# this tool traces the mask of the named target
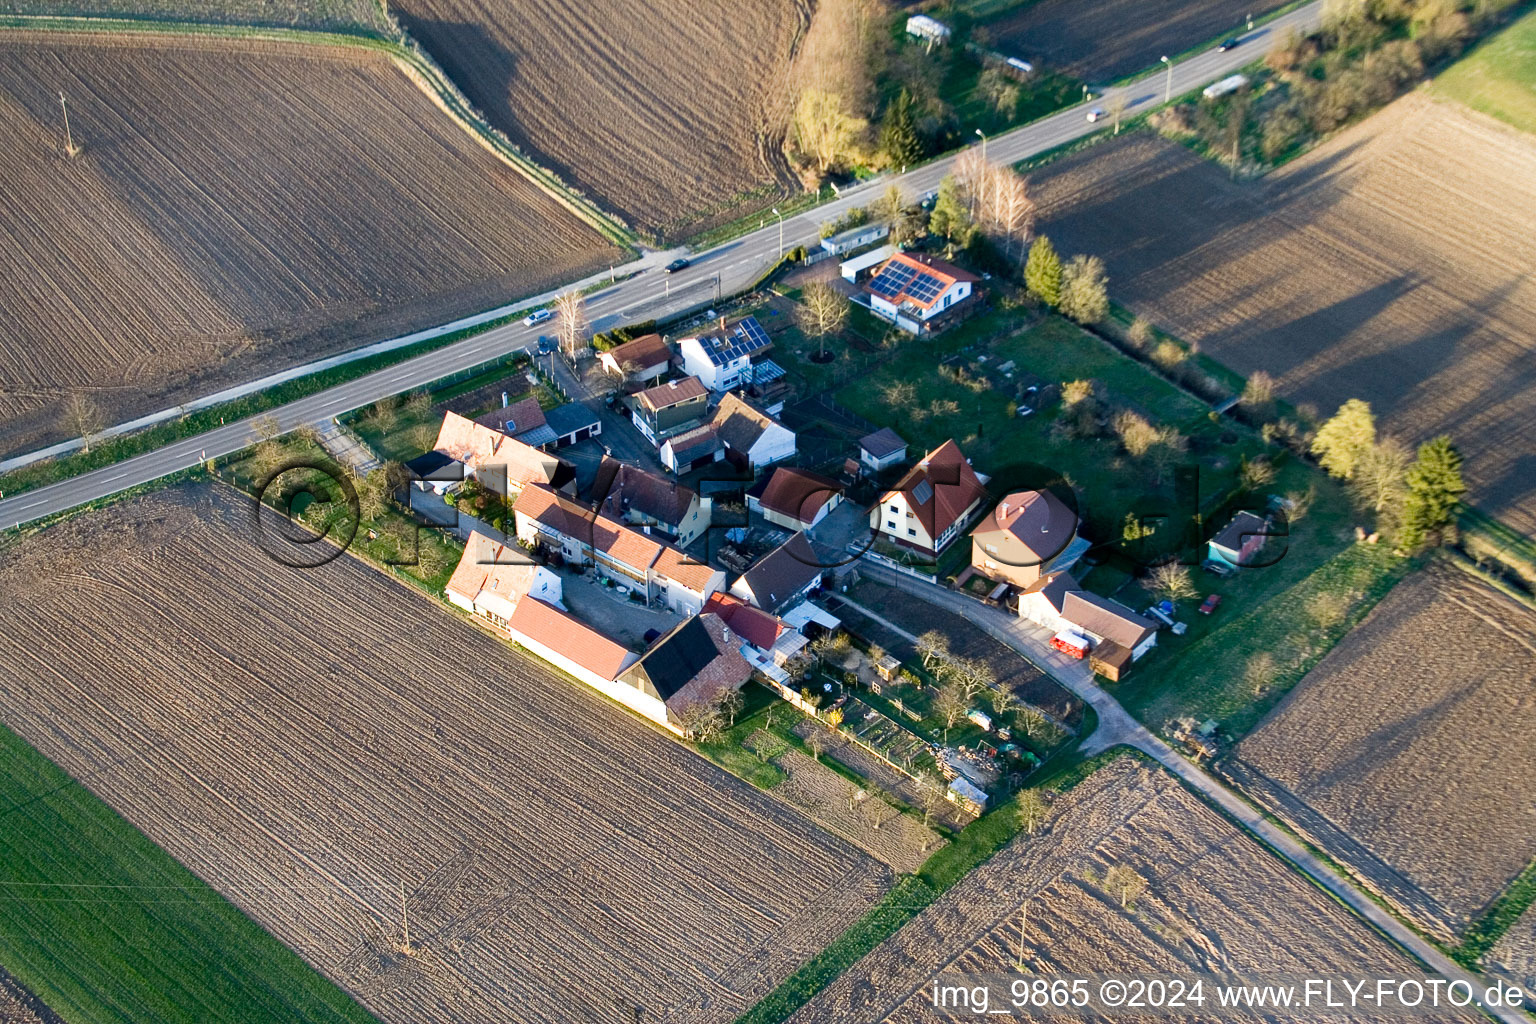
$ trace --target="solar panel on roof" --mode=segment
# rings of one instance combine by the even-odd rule
[[[770,340],[765,331],[754,317],[748,316],[735,325],[735,333],[747,347],[747,351],[754,351],[769,344]]]
[[[931,483],[926,479],[922,479],[914,488],[912,493],[915,503],[919,505],[926,504],[933,496],[933,491]]]
[[[890,299],[902,294],[918,272],[915,268],[899,263],[892,263],[879,273],[870,284],[871,291],[886,298]]]
[[[945,285],[943,281],[929,273],[920,273],[907,288],[907,294],[916,301],[926,304],[931,303],[937,296],[943,292]]]

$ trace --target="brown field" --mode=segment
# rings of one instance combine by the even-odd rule
[[[1016,976],[1020,961],[1032,975],[1076,977],[1091,975],[1189,977],[1197,972],[1256,979],[1359,973],[1362,978],[1411,971],[1415,965],[1360,921],[1189,793],[1172,776],[1124,757],[1078,785],[1058,804],[1049,833],[1034,839],[1019,838],[860,961],[791,1018],[792,1024],[903,1024],[959,1020],[963,1015],[931,1007],[932,981],[968,975]],[[1125,864],[1149,882],[1149,890],[1125,909],[1103,883],[1108,869]],[[1176,1014],[1177,1020],[1316,1020],[1316,1008],[1309,1014]],[[1175,1020],[1175,1014],[1146,1017],[1117,1012],[1114,1021]],[[1067,1019],[1014,1010],[1009,1020]],[[1328,1020],[1384,1019],[1330,1015]]]
[[[892,881],[889,870],[585,688],[347,557],[308,573],[278,567],[254,545],[244,498],[205,485],[162,492],[57,526],[5,552],[0,591],[11,625],[0,639],[0,711],[6,723],[386,1022],[631,1022],[637,1005],[647,1019],[729,1022],[867,910]],[[406,894],[412,955],[402,956],[401,885]]]
[[[0,1024],[64,1024],[62,1019],[0,966]]]
[[[1451,566],[1436,566],[1410,577],[1394,589],[1359,627],[1340,643],[1236,749],[1227,771],[1248,793],[1280,815],[1424,928],[1446,938],[1461,931],[1536,854],[1536,702],[1536,614]]]
[[[569,0],[544,4],[511,4],[503,0],[405,0],[394,8],[404,25],[485,115],[527,153],[636,228],[675,238],[727,218],[741,192],[793,182],[781,152],[787,67],[793,47],[810,16],[808,0],[704,0],[683,6],[669,0]]]
[[[1112,291],[1119,300],[1242,373],[1265,370],[1277,377],[1282,395],[1329,413],[1351,396],[1370,400],[1386,430],[1415,441],[1449,432],[1468,458],[1467,475],[1473,502],[1527,532],[1536,532],[1536,242],[1536,141],[1489,119],[1417,94],[1406,97],[1256,185],[1232,184],[1224,171],[1180,146],[1139,134],[1065,159],[1035,175],[1041,227],[1065,252],[1095,252],[1107,259]]]
[[[1532,905],[1510,929],[1484,960],[1485,965],[1508,976],[1528,992],[1536,990],[1536,905]]]
[[[1097,0],[1091,4],[1076,0],[1026,0],[1011,12],[985,23],[994,47],[1091,82],[1107,82],[1155,66],[1162,55],[1172,55],[1226,33],[1240,34],[1246,15],[1260,16],[1283,5],[1287,0]]]
[[[317,357],[495,306],[607,264],[615,249],[459,128],[385,58],[359,51],[276,45],[185,41],[90,42],[58,36],[7,37],[0,45],[0,123],[8,135],[0,159],[6,197],[0,215],[0,454],[14,454],[69,435],[63,420],[64,395],[84,390],[113,423]],[[64,156],[58,91],[66,92],[78,157]]]

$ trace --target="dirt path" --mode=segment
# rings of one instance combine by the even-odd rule
[[[859,569],[869,577],[893,585],[929,603],[963,614],[1093,706],[1099,717],[1098,729],[1082,741],[1079,749],[1089,754],[1124,744],[1148,754],[1285,860],[1319,884],[1439,976],[1466,983],[1479,994],[1489,988],[1485,980],[1460,968],[1418,934],[1377,905],[1367,895],[1334,872],[1324,861],[1266,820],[1260,811],[1182,756],[1129,715],[1118,701],[1096,684],[1086,663],[1068,660],[1045,644],[1047,632],[966,596],[865,560]],[[1530,1019],[1517,1011],[1495,1007],[1483,1007],[1490,1015],[1509,1024],[1530,1024]]]

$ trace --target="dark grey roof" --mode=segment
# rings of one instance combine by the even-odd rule
[[[1268,525],[1264,519],[1248,511],[1240,511],[1233,518],[1211,541],[1225,550],[1239,551],[1248,537],[1268,533]]]
[[[861,449],[869,454],[872,458],[881,459],[897,452],[906,450],[907,443],[889,427],[884,427],[879,430],[860,439],[859,444]]]
[[[443,451],[429,451],[406,462],[405,467],[415,479],[436,481],[449,480],[461,480],[463,476],[463,466]],[[450,472],[444,473],[443,468],[450,466],[454,467]]]
[[[787,603],[789,599],[819,579],[825,567],[823,560],[804,533],[795,533],[790,539],[766,555],[744,574],[743,579],[752,592],[756,604],[764,610],[774,612]]]
[[[722,441],[713,426],[705,425],[671,438],[669,442],[672,446],[674,459],[680,463],[690,462],[719,450],[722,446]]]
[[[738,687],[751,671],[740,656],[732,636],[717,616],[706,614],[692,617],[675,628],[647,651],[631,671],[642,671],[655,688],[660,699],[667,701],[693,681],[713,669],[729,674],[732,666],[739,664],[745,669],[733,683]],[[708,627],[712,623],[718,627],[719,639]],[[720,679],[722,685],[732,685],[728,679]]]
[[[558,438],[574,433],[579,430],[595,425],[599,422],[599,415],[578,402],[571,402],[547,411],[545,415],[547,424]]]
[[[730,331],[700,336],[700,346],[713,364],[717,366],[724,365],[744,355],[749,356],[766,348],[771,344],[769,337],[754,317],[748,316],[739,321]]]

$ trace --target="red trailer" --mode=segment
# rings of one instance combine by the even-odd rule
[[[1077,659],[1083,659],[1088,655],[1091,645],[1088,639],[1077,633],[1065,629],[1053,636],[1050,642],[1052,647]]]

